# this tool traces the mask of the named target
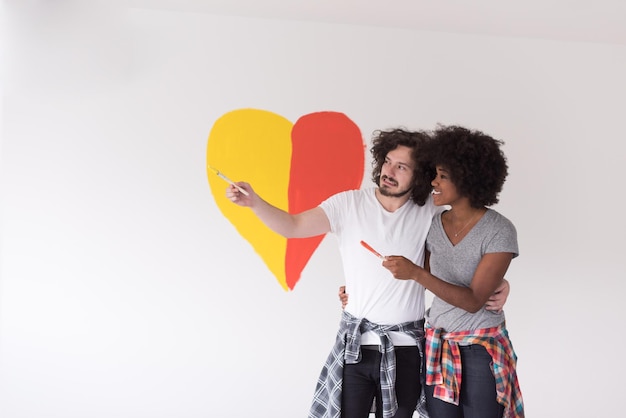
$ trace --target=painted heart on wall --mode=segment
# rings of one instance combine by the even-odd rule
[[[294,123],[279,115],[268,111],[256,109],[241,109],[226,113],[215,122],[209,135],[207,149],[207,165],[216,168],[233,180],[248,182],[261,197],[270,203],[290,213],[297,213],[315,207],[329,196],[341,191],[360,188],[364,173],[365,145],[359,127],[343,113],[328,111],[312,113],[302,116]],[[207,174],[211,192],[220,211],[235,227],[239,234],[249,242],[285,290],[293,290],[310,258],[324,237],[320,236],[303,239],[287,239],[273,232],[260,221],[249,208],[243,208],[230,202],[225,196],[227,184],[207,168]]]

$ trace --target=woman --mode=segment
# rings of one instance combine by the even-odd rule
[[[523,404],[516,373],[516,357],[509,339],[503,312],[494,313],[485,309],[485,303],[501,283],[512,259],[519,254],[515,227],[508,219],[489,207],[496,203],[508,172],[506,159],[500,148],[502,142],[482,133],[457,126],[442,126],[435,130],[433,137],[432,162],[436,172],[432,181],[434,204],[448,205],[450,209],[435,216],[427,237],[427,260],[423,269],[402,256],[390,256],[382,263],[397,279],[417,281],[436,295],[426,318],[426,384],[427,406],[431,418],[481,418],[524,417]]]

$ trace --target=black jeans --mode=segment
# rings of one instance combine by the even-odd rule
[[[368,418],[374,399],[376,399],[376,418],[382,417],[382,409],[380,385],[380,371],[381,353],[376,349],[370,349],[362,348],[362,360],[356,364],[348,364],[344,366],[342,392],[342,418]],[[396,360],[396,380],[395,387],[398,404],[398,411],[393,418],[408,418],[412,417],[421,393],[421,385],[420,372],[421,358],[417,346],[413,347],[400,346],[395,348]]]
[[[495,380],[491,368],[492,359],[486,349],[480,345],[460,346],[462,372],[460,398],[458,406],[433,397],[434,386],[424,386],[427,399],[427,408],[429,412],[430,418],[503,418],[504,406],[497,402]]]

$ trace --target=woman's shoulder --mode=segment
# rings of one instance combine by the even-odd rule
[[[488,227],[489,230],[496,231],[505,232],[514,236],[518,235],[517,234],[516,228],[512,221],[494,209],[489,208],[485,214],[485,216],[487,221],[484,225]]]
[[[512,221],[508,218],[499,212],[494,209],[490,208],[488,208],[485,214],[489,217],[487,218],[493,221],[493,222],[506,223],[513,225]]]

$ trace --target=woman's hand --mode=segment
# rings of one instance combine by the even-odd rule
[[[403,280],[415,280],[417,275],[422,268],[418,266],[406,258],[402,256],[386,256],[383,261],[382,265],[389,270],[396,279]]]

